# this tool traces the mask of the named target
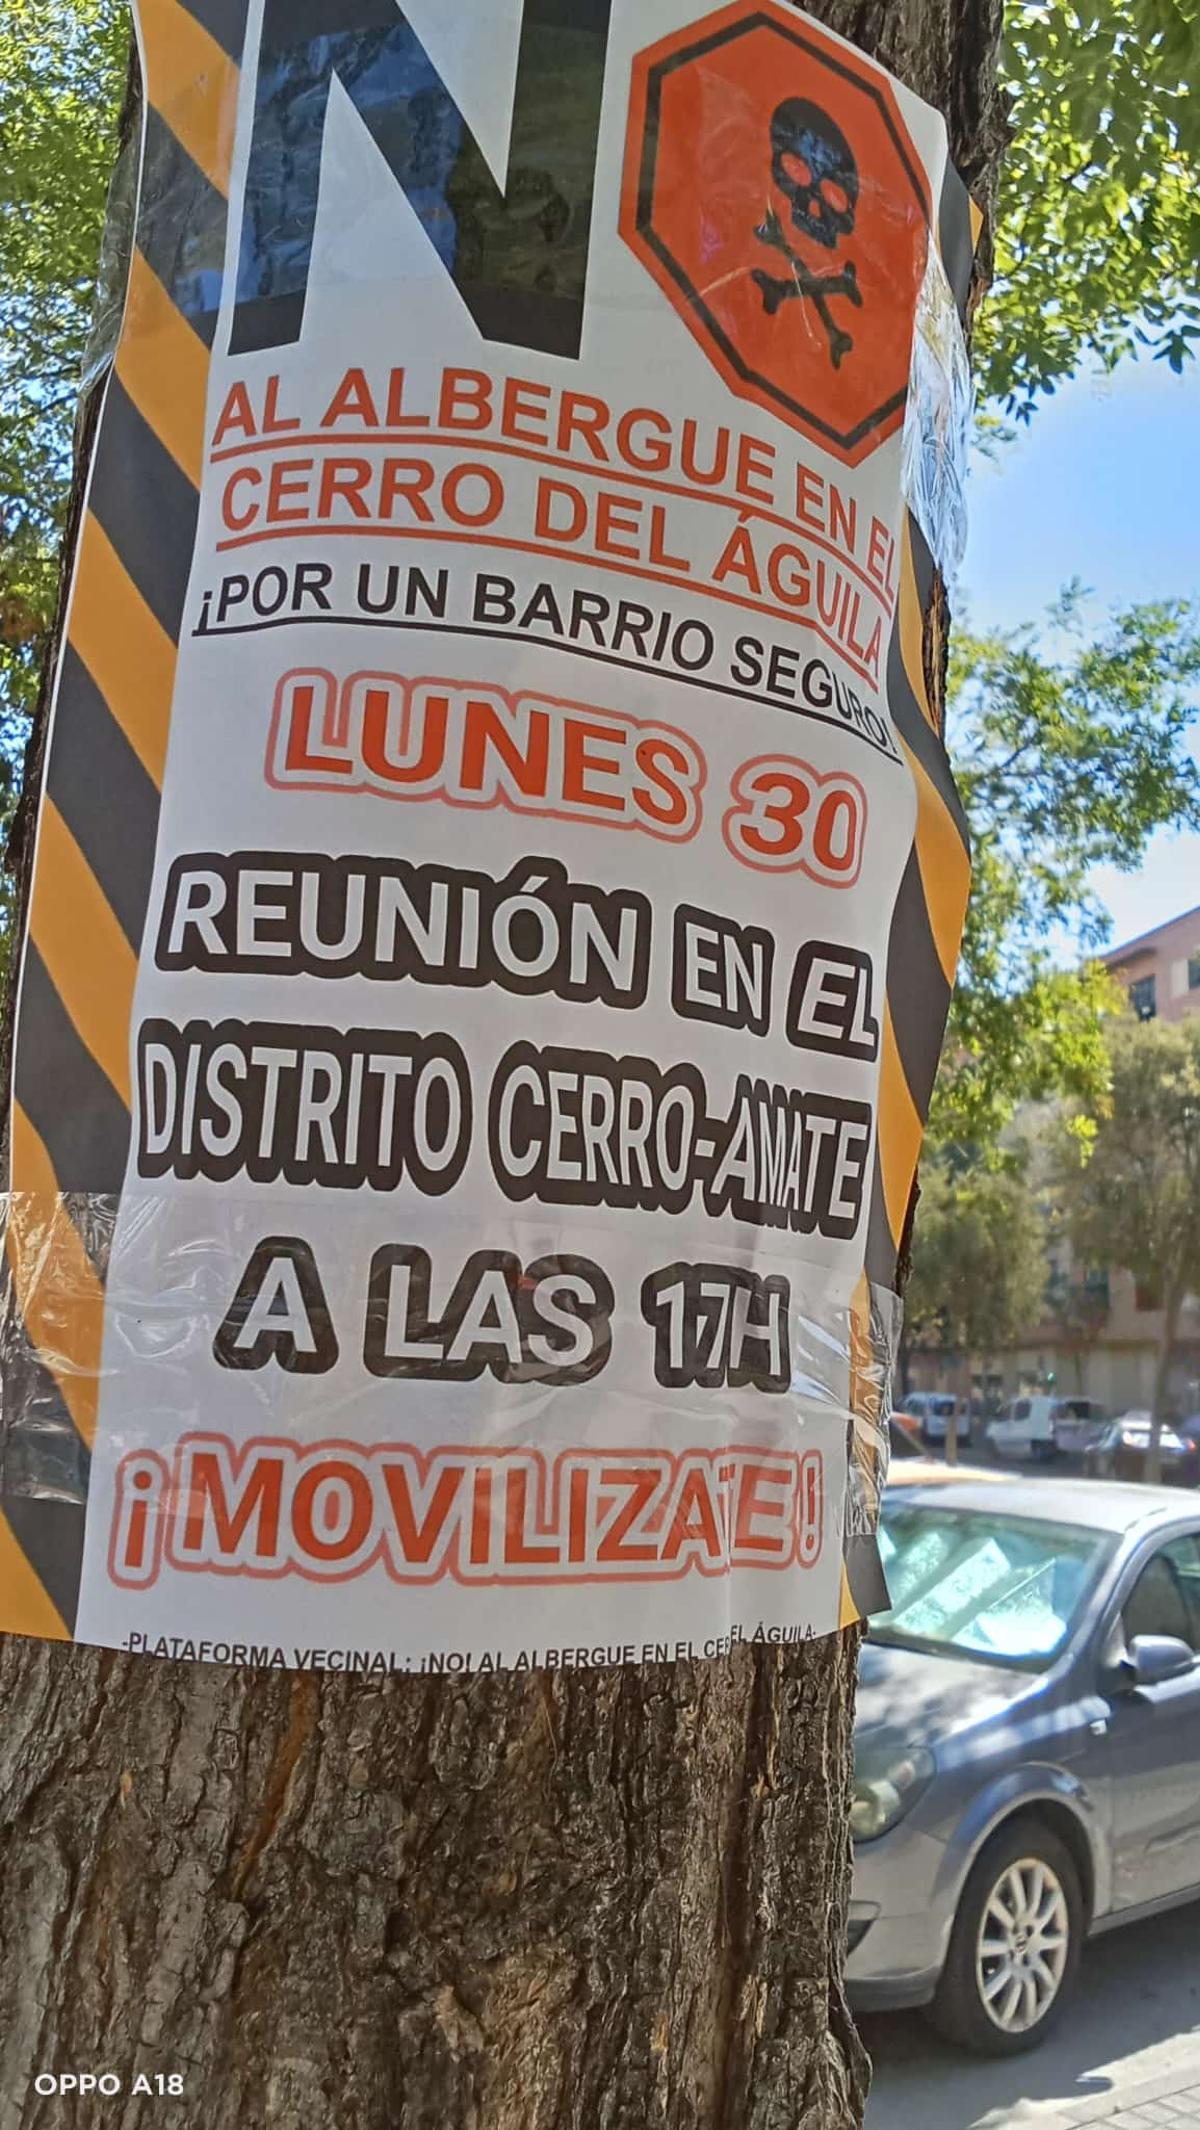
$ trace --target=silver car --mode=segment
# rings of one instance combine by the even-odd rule
[[[890,1489],[880,1535],[894,1607],[874,1622],[862,1655],[853,1815],[856,1848],[848,1974],[852,2001],[861,2010],[921,2006],[951,2039],[985,2054],[1012,2054],[1040,2043],[1067,2006],[1086,1936],[1200,1896],[1200,1499],[1162,1489],[1075,1480],[990,1477]]]

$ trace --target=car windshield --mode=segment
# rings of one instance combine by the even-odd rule
[[[886,1645],[965,1655],[1034,1670],[1044,1669],[1063,1647],[1115,1541],[1108,1535],[1085,1528],[1004,1514],[901,1501],[885,1501],[879,1542],[893,1602],[891,1610],[871,1621],[871,1638]]]
[[[1153,1423],[1149,1418],[1135,1417],[1118,1422],[1114,1431],[1117,1439],[1131,1446],[1148,1447]],[[1160,1429],[1160,1447],[1167,1449],[1181,1450],[1184,1445],[1175,1430],[1163,1424]]]

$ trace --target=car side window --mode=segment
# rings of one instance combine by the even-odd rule
[[[1122,1631],[1127,1645],[1138,1635],[1168,1636],[1185,1642],[1200,1656],[1200,1542],[1194,1534],[1177,1538],[1161,1548],[1144,1567],[1122,1606]]]

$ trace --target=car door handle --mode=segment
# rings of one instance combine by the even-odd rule
[[[1102,1738],[1107,1735],[1109,1728],[1109,1720],[1106,1716],[1091,1720],[1089,1727],[1091,1734],[1097,1738]]]

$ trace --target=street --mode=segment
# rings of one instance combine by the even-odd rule
[[[1200,1905],[1192,1905],[1098,1939],[1086,1950],[1078,1993],[1059,2031],[1038,2052],[1005,2061],[969,2058],[942,2041],[916,2012],[865,2018],[862,2032],[875,2064],[875,2080],[865,2130],[1060,2130],[1089,2120],[1112,2124],[1112,2130],[1169,2123],[1182,2130],[1200,2125],[1200,2106],[1193,2099],[1185,2113],[1148,2093],[1200,2085]]]

